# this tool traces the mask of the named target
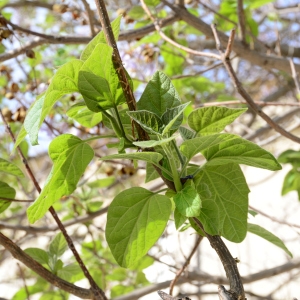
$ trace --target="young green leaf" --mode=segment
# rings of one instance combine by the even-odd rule
[[[149,111],[154,113],[160,117],[166,112],[167,108],[172,108],[180,105],[181,103],[180,98],[171,81],[165,74],[158,70],[153,76],[147,85],[140,99],[137,103],[138,110],[144,110]]]
[[[261,226],[254,224],[248,223],[248,231],[261,237],[285,251],[290,257],[293,257],[292,253],[290,252],[281,240],[276,236],[264,228],[261,227]]]
[[[62,256],[65,251],[67,250],[68,246],[66,241],[62,233],[61,232],[57,234],[50,244],[49,250],[49,254],[52,256],[54,256],[58,257]]]
[[[278,162],[281,163],[289,163],[293,165],[293,166],[300,167],[300,151],[296,151],[291,149],[289,149],[280,154],[280,155],[278,158]]]
[[[179,132],[181,136],[184,141],[194,138],[196,134],[195,132],[185,127],[181,126],[179,128]]]
[[[71,194],[76,188],[78,182],[94,155],[93,149],[90,146],[80,139],[70,134],[64,134],[59,136],[52,141],[49,147],[49,153],[54,165],[45,185],[41,193],[34,203],[28,208],[27,213],[30,223],[33,223],[44,215],[52,204],[60,199],[62,196]]]
[[[125,267],[130,267],[139,259],[144,256],[162,234],[169,218],[171,211],[171,201],[165,196],[153,193],[141,187],[134,187],[122,192],[115,197],[108,210],[106,232],[106,238],[113,255],[120,266]]]
[[[84,61],[88,59],[96,46],[100,43],[106,43],[106,41],[103,30],[102,30],[91,40],[83,51],[81,55],[80,59]],[[116,20],[112,21],[111,25],[116,42],[117,41],[119,36],[120,22],[122,17],[121,15],[115,19]]]
[[[177,208],[180,214],[187,217],[195,217],[199,216],[201,207],[201,200],[197,191],[193,186],[189,185],[184,187],[181,191],[176,194],[173,198]]]
[[[219,211],[219,220],[216,220],[214,215],[208,210],[214,210],[216,206],[210,205],[210,201],[203,201],[202,208],[206,213],[206,222],[210,221],[213,225],[211,229],[213,233],[219,226],[220,234],[230,241],[238,243],[242,241],[246,237],[247,227],[248,197],[249,189],[239,165],[233,163],[231,164],[216,166],[205,166],[194,178],[195,185],[200,195],[201,195],[203,187],[200,185],[205,183],[208,187],[211,194],[210,199],[216,203],[218,211],[216,211],[216,216]]]
[[[187,140],[181,144],[180,149],[181,152],[190,160],[192,157],[206,149],[220,143],[226,138],[224,134],[216,134],[212,135],[194,138]]]
[[[13,148],[12,152],[14,152],[16,149],[23,141],[27,135],[27,131],[25,130],[24,123],[21,127],[21,128],[16,139],[16,141]]]
[[[159,140],[152,140],[137,142],[133,142],[133,144],[139,147],[144,148],[149,148],[161,145],[168,143],[172,140],[175,139],[175,136],[171,136],[171,137]]]
[[[226,126],[230,124],[238,117],[248,109],[243,109],[235,108],[233,109],[225,107],[204,107],[196,110],[191,113],[188,117],[188,123],[190,128],[203,135],[213,134],[221,132]]]
[[[24,177],[24,175],[22,171],[14,164],[4,159],[0,158],[0,172],[3,172],[12,175],[20,177]]]
[[[178,208],[176,207],[174,211],[174,214],[175,226],[177,230],[182,226],[187,219],[187,217],[183,215],[179,212]]]
[[[285,195],[291,191],[296,191],[298,194],[298,198],[300,201],[300,172],[295,168],[294,168],[288,172],[285,177],[284,180],[281,193],[283,195]]]
[[[15,189],[9,186],[7,183],[0,181],[0,197],[9,198],[14,199],[16,194]],[[9,201],[0,200],[0,213],[1,213],[7,209],[10,205],[13,202]]]
[[[167,108],[166,112],[162,115],[161,119],[163,123],[165,126],[162,133],[163,135],[167,133],[171,130],[177,130],[180,125],[181,125],[183,118],[183,112],[185,109],[190,103],[190,102],[183,104],[176,107],[170,108],[172,109]]]
[[[116,154],[110,155],[100,158],[100,160],[122,159],[133,159],[142,160],[151,163],[155,165],[160,166],[159,164],[160,160],[164,157],[161,154],[153,152],[134,152],[136,153],[132,153]]]
[[[217,145],[211,147],[201,152],[207,160],[207,165],[219,165],[223,164],[232,163],[243,164],[259,168],[267,169],[272,171],[279,170],[282,168],[273,155],[267,151],[255,144],[238,136],[230,134],[223,134],[223,141]]]
[[[128,111],[127,114],[134,120],[144,128],[144,130],[151,134],[156,134],[156,135],[161,133],[164,127],[162,121],[158,115],[149,111],[144,110],[140,110],[138,111]]]
[[[78,80],[78,72],[82,66],[83,62],[79,60],[72,60],[59,68],[56,73],[53,77],[49,86],[46,92],[40,96],[34,104],[30,109],[25,119],[24,123],[24,127],[26,131],[29,135],[30,139],[32,145],[38,145],[38,133],[39,129],[45,118],[52,108],[56,101],[60,99],[64,95],[70,93],[77,92],[78,90],[77,84]]]
[[[44,265],[48,265],[49,257],[47,252],[41,249],[37,248],[28,248],[23,251],[30,256],[35,260],[41,264]]]
[[[81,268],[76,264],[71,264],[64,266],[62,269],[58,270],[57,274],[58,276],[59,277],[67,281],[69,281],[73,282],[73,277],[76,276],[82,272]]]
[[[151,181],[160,177],[158,173],[154,167],[151,163],[147,163],[146,166],[146,174],[145,183],[147,183]]]
[[[91,128],[98,124],[102,121],[102,113],[95,113],[88,109],[84,102],[80,102],[70,107],[70,109],[66,112],[67,116],[73,119],[79,123],[80,124],[88,128]]]

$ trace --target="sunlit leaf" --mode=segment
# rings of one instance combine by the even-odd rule
[[[7,183],[0,181],[0,197],[14,199],[16,194],[15,189],[9,186]],[[2,199],[0,199],[0,213],[1,213],[7,209],[10,205],[13,202],[9,201],[6,201]]]
[[[20,177],[24,177],[24,175],[22,171],[14,164],[4,159],[0,158],[0,172],[5,172],[5,173]]]

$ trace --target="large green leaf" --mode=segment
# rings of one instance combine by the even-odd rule
[[[16,194],[15,190],[6,183],[0,181],[0,197],[1,199],[1,197],[14,199]],[[0,199],[0,214],[1,213],[7,209],[10,205],[12,203],[11,201],[7,201]]]
[[[125,267],[130,267],[138,260],[147,253],[164,231],[171,212],[171,202],[168,197],[153,193],[141,187],[135,187],[124,191],[115,197],[108,210],[106,232],[106,238],[113,255],[120,266]]]
[[[179,128],[179,132],[181,136],[184,141],[194,138],[196,134],[195,132],[185,127],[181,126]]]
[[[255,144],[238,136],[230,134],[223,134],[223,141],[217,145],[211,147],[202,152],[208,162],[206,163],[209,165],[219,165],[223,164],[232,163],[243,164],[259,168],[267,169],[272,171],[279,170],[282,168],[273,155],[267,151]]]
[[[62,269],[58,270],[57,274],[58,276],[59,277],[67,281],[69,281],[73,282],[73,277],[78,275],[79,274],[83,272],[78,264],[70,264],[65,266]]]
[[[78,80],[78,72],[82,66],[83,62],[75,59],[65,64],[58,69],[56,73],[53,77],[49,86],[46,92],[41,96],[38,99],[30,109],[25,119],[24,123],[24,127],[26,131],[29,135],[30,139],[32,145],[38,145],[38,133],[39,129],[45,118],[52,108],[56,101],[57,101],[64,95],[70,93],[77,92],[78,90],[77,84]]]
[[[4,159],[0,158],[0,172],[5,172],[5,173],[20,177],[24,177],[24,175],[22,171],[14,164]]]
[[[166,112],[167,108],[172,108],[180,105],[181,103],[180,98],[171,81],[165,74],[158,70],[153,76],[147,85],[139,101],[137,102],[137,106],[139,110],[145,110],[150,111],[156,114],[160,117]]]
[[[93,89],[102,95],[101,97],[109,102],[105,105],[100,102],[100,106],[105,106],[112,107],[119,104],[125,102],[125,99],[121,85],[119,81],[118,75],[113,65],[112,58],[113,49],[109,46],[105,44],[97,44],[93,51],[89,57],[84,63],[81,69],[79,76],[79,89],[83,96],[89,108],[94,111],[100,111],[94,109],[94,105],[90,105],[90,98],[93,99],[92,92],[93,94]],[[82,84],[82,79],[86,80],[94,87],[92,88],[87,86],[88,83]],[[88,90],[90,94],[89,93],[88,99],[85,98],[86,90]],[[86,72],[93,74],[97,76],[87,76]],[[80,73],[84,72],[85,74],[84,76]],[[129,80],[131,84],[131,80],[129,79]]]
[[[106,43],[106,41],[103,30],[97,34],[88,44],[83,51],[81,55],[80,59],[84,61],[88,59],[96,46],[100,43]],[[111,25],[116,42],[117,41],[119,36],[120,22],[122,17],[121,15],[117,18],[112,22],[111,21]]]
[[[180,125],[181,125],[183,118],[183,112],[185,109],[190,103],[190,102],[183,104],[176,107],[169,109],[168,107],[166,111],[161,118],[163,123],[165,126],[162,133],[163,135],[167,133],[171,130],[177,130]]]
[[[197,190],[199,194],[204,196],[203,189],[203,184],[207,185],[211,194],[208,201],[203,201],[201,211],[203,210],[207,213],[200,221],[211,222],[211,229],[205,228],[215,233],[218,227],[222,236],[233,242],[241,242],[245,238],[247,230],[248,195],[249,189],[239,165],[231,163],[231,164],[216,166],[205,166],[194,179]],[[216,211],[216,216],[219,211],[219,218],[217,221],[213,213],[208,211],[214,210],[216,206],[211,205],[210,201],[213,201],[217,204],[218,211]]]
[[[33,223],[44,215],[52,204],[60,199],[62,196],[71,194],[76,188],[78,182],[94,155],[93,149],[90,146],[80,139],[70,134],[63,134],[52,141],[49,147],[49,153],[54,165],[45,185],[41,193],[34,203],[28,208],[27,213],[30,223]]]
[[[163,125],[162,121],[158,115],[149,111],[144,110],[140,110],[138,111],[127,111],[127,114],[139,124],[144,128],[144,130],[151,134],[158,134],[162,132],[164,126]]]
[[[281,163],[289,163],[296,167],[300,167],[300,151],[296,151],[291,149],[289,149],[280,154],[280,155],[278,158],[278,162]]]
[[[188,217],[195,217],[199,216],[201,207],[201,200],[197,191],[193,186],[189,185],[187,186],[186,186],[179,192],[173,197],[176,207],[181,215]]]
[[[80,102],[70,107],[70,109],[66,112],[67,116],[73,119],[82,125],[88,128],[91,128],[98,124],[102,121],[102,113],[95,113],[88,109],[84,102]]]
[[[154,167],[151,163],[147,163],[146,166],[146,174],[145,183],[149,182],[156,179],[160,177],[158,173]]]
[[[261,227],[261,226],[254,224],[248,223],[248,231],[261,237],[285,251],[290,257],[293,257],[292,253],[290,252],[282,241],[282,240],[264,228]]]
[[[223,107],[204,107],[196,110],[191,113],[188,117],[188,123],[190,128],[194,130],[202,135],[212,134],[221,132],[226,126],[230,124],[239,116],[248,109],[234,109]]]

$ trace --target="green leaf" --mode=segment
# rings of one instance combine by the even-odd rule
[[[82,272],[81,268],[76,264],[71,264],[64,266],[62,269],[58,270],[57,274],[58,276],[59,277],[67,281],[72,281],[72,279],[75,275],[76,276]]]
[[[200,215],[202,221],[213,223],[210,230],[213,232],[219,227],[220,234],[230,241],[238,243],[244,240],[247,230],[248,195],[249,191],[248,185],[238,164],[231,164],[216,166],[206,166],[195,176],[194,181],[198,193],[206,200],[214,201],[217,206],[211,205],[209,201],[202,201],[202,209],[206,214],[205,218]],[[206,184],[208,187],[211,194],[210,198],[205,198],[205,193],[203,193],[203,184]],[[218,209],[214,214],[210,210],[215,210],[216,206]],[[214,215],[218,215],[219,211],[219,217],[217,221]]]
[[[20,289],[12,298],[12,300],[21,300],[28,299],[28,292],[30,296],[40,292],[44,292],[49,286],[48,282],[47,281],[40,278],[39,278],[34,285],[30,286],[26,286],[26,289],[25,287]]]
[[[1,199],[1,197],[14,199],[16,194],[15,189],[14,189],[7,184],[7,183],[0,181],[0,197]],[[1,213],[7,209],[10,205],[12,203],[11,201],[7,201],[3,200],[0,199],[0,214]]]
[[[49,257],[47,252],[41,249],[37,248],[28,248],[23,251],[30,256],[35,260],[41,264],[44,265],[48,265]]]
[[[116,154],[110,155],[100,158],[100,160],[122,159],[133,159],[142,160],[153,164],[159,167],[161,167],[159,164],[160,160],[164,157],[159,153],[151,152],[134,152],[136,153],[132,153]]]
[[[88,59],[96,46],[100,43],[106,43],[106,41],[103,30],[100,32],[91,40],[83,51],[81,55],[80,59],[84,61]],[[122,16],[120,16],[117,18],[112,22],[111,21],[111,25],[115,39],[117,42],[119,35],[120,23]]]
[[[180,98],[171,81],[165,74],[158,70],[153,76],[147,85],[140,99],[137,103],[138,110],[146,110],[154,113],[160,117],[166,112],[167,108],[172,108],[180,105],[181,103]]]
[[[286,252],[290,257],[293,257],[292,253],[290,252],[281,240],[276,236],[267,230],[258,225],[254,224],[248,223],[248,231],[261,237],[280,248]]]
[[[115,285],[115,286],[111,288],[110,293],[111,291],[111,297],[114,298],[115,298],[122,295],[129,293],[134,290],[134,287],[132,286],[127,286],[119,284],[120,285]]]
[[[220,221],[218,205],[213,200],[209,199],[207,199],[203,200],[201,196],[202,202],[202,207],[200,213],[200,214],[197,218],[199,219],[203,226],[205,231],[211,235],[219,235],[220,233],[220,226],[219,219]]]
[[[56,73],[53,77],[47,91],[38,98],[30,109],[25,119],[24,123],[24,127],[26,131],[29,135],[30,139],[32,145],[38,145],[38,132],[45,118],[48,114],[57,100],[58,100],[64,95],[70,93],[77,92],[78,90],[77,84],[78,80],[78,72],[82,66],[83,62],[79,60],[72,60],[59,68]]]
[[[168,107],[166,111],[161,118],[163,123],[165,126],[162,133],[163,135],[167,133],[171,130],[177,130],[180,125],[181,125],[183,118],[183,112],[190,103],[190,102],[183,104],[176,107],[169,109]]]
[[[33,223],[44,215],[52,204],[60,199],[63,195],[70,195],[76,188],[78,182],[94,155],[93,149],[90,146],[80,139],[70,134],[63,134],[54,139],[49,146],[49,151],[50,157],[54,163],[53,167],[45,185],[41,193],[34,203],[27,209],[27,213],[30,223]]]
[[[133,144],[139,147],[144,148],[149,148],[157,146],[168,143],[172,140],[175,139],[175,136],[171,136],[171,137],[159,140],[151,140],[139,142],[133,142]]]
[[[281,193],[283,195],[285,195],[291,191],[297,191],[298,195],[298,199],[300,200],[300,172],[295,168],[294,168],[288,172],[284,179],[284,180]]]
[[[154,261],[155,260],[151,257],[149,256],[145,256],[140,259],[134,264],[129,268],[132,270],[141,271],[147,268],[152,265],[153,265]]]
[[[160,118],[158,115],[149,111],[144,110],[140,110],[138,111],[128,111],[127,114],[134,120],[143,127],[144,130],[151,134],[156,134],[156,135],[162,132],[164,126]]]
[[[45,290],[39,299],[40,300],[68,300],[69,298],[67,293],[63,291],[60,290],[60,291],[53,292],[55,291],[49,292],[45,292]]]
[[[108,210],[106,232],[106,238],[112,253],[119,265],[123,267],[130,267],[139,259],[144,256],[162,234],[168,221],[171,210],[171,201],[165,196],[153,193],[141,187],[135,187],[124,191],[115,197]]]
[[[107,187],[111,185],[116,182],[116,178],[114,176],[110,176],[108,177],[96,180],[87,184],[91,188],[102,188]]]
[[[49,250],[49,254],[52,256],[54,256],[58,257],[62,256],[67,249],[68,247],[66,240],[62,233],[60,233],[62,232],[58,233],[50,244]]]
[[[83,126],[88,127],[86,128],[91,128],[98,124],[102,121],[102,113],[95,113],[88,109],[84,102],[80,102],[70,107],[70,109],[66,112],[67,116],[73,119]]]
[[[106,277],[107,280],[114,281],[123,281],[127,279],[128,277],[127,270],[123,268],[118,268],[114,269],[112,273],[108,274]]]
[[[238,136],[230,134],[223,134],[223,141],[217,145],[211,147],[205,151],[201,151],[207,160],[207,165],[219,165],[223,164],[232,163],[243,164],[259,168],[267,169],[272,171],[279,170],[282,168],[273,155],[267,151],[255,144]]]
[[[175,226],[177,230],[182,226],[187,219],[187,217],[183,215],[179,212],[178,208],[176,206],[174,213]]]
[[[22,171],[14,164],[4,159],[0,158],[0,173],[2,170],[2,172],[13,175],[19,177],[24,177],[24,175]]]
[[[196,134],[194,131],[192,131],[185,127],[181,126],[179,128],[179,132],[181,136],[184,141],[194,138]]]
[[[16,148],[20,145],[27,135],[27,131],[25,130],[24,123],[21,127],[21,128],[16,139],[16,141],[13,148],[12,152],[16,150]]]
[[[196,132],[202,134],[200,135],[205,135],[217,133],[221,132],[226,126],[230,124],[238,117],[248,109],[244,109],[234,108],[234,109],[223,107],[204,107],[196,110],[191,113],[188,117],[188,123],[191,129],[195,130]]]
[[[151,163],[147,163],[146,166],[146,174],[145,183],[147,183],[160,177],[158,173]]]
[[[201,207],[201,200],[197,191],[193,186],[189,185],[184,187],[181,191],[176,194],[173,198],[177,208],[180,214],[187,217],[194,217],[199,216]]]
[[[299,167],[300,165],[300,151],[296,151],[291,149],[289,149],[280,154],[280,155],[278,158],[278,162],[281,163],[289,163],[293,165],[294,166]]]
[[[194,156],[200,152],[212,146],[219,144],[226,138],[224,134],[216,134],[212,135],[194,138],[187,140],[180,145],[180,150],[189,160]]]

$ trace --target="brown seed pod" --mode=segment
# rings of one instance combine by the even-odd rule
[[[12,31],[6,27],[0,27],[0,37],[5,39],[9,37],[12,33]]]
[[[34,59],[35,57],[35,52],[31,49],[26,49],[25,54],[28,58]]]
[[[18,108],[16,112],[14,113],[13,117],[14,121],[17,121],[23,123],[26,116],[26,107],[22,106],[23,107]]]
[[[14,98],[14,93],[10,92],[9,92],[5,94],[5,97],[10,100]]]
[[[52,8],[53,11],[59,13],[63,14],[63,13],[67,12],[68,6],[64,4],[54,4]]]
[[[11,82],[10,91],[13,93],[17,93],[19,90],[19,88],[18,84],[13,82],[12,84]]]
[[[13,122],[12,115],[12,113],[8,107],[4,107],[2,110],[2,113],[4,118],[6,122]]]

